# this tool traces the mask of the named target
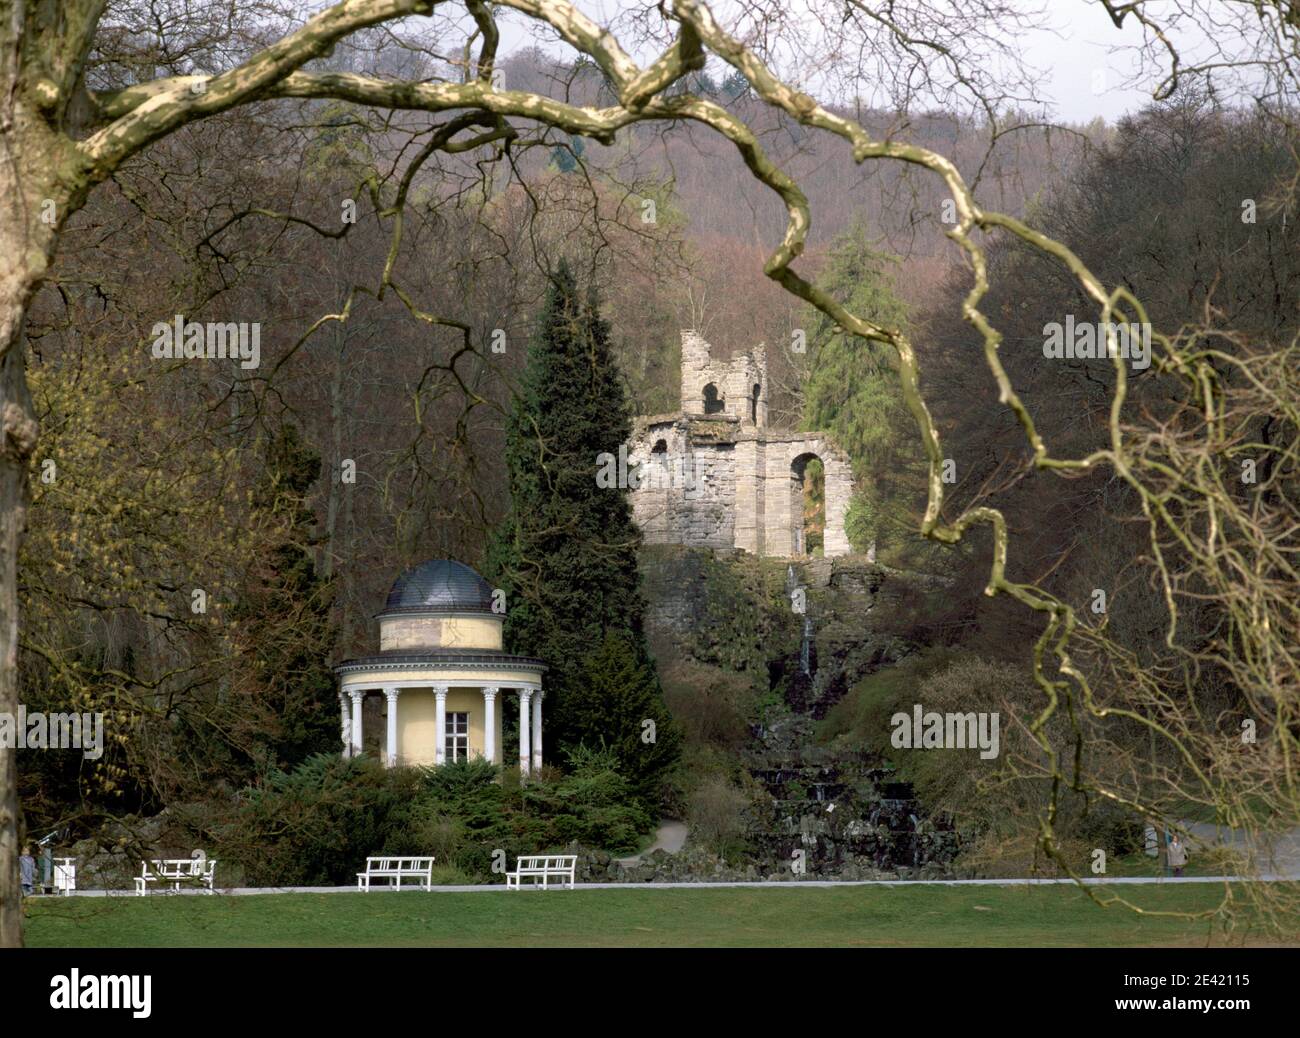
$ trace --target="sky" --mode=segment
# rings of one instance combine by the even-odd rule
[[[1057,117],[1066,122],[1087,122],[1099,116],[1112,123],[1122,115],[1139,109],[1150,100],[1150,92],[1125,85],[1135,71],[1133,55],[1110,52],[1116,45],[1134,45],[1142,41],[1135,22],[1129,19],[1122,30],[1117,28],[1100,5],[1079,0],[1047,0],[1047,21],[1056,31],[1041,30],[1030,33],[1026,41],[1026,52],[1031,62],[1048,74],[1044,84],[1043,99],[1054,103]]]
[[[1028,63],[1044,75],[1038,100],[1052,104],[1056,120],[1084,124],[1099,116],[1112,124],[1123,114],[1137,110],[1150,100],[1150,85],[1143,91],[1130,83],[1136,64],[1132,53],[1115,52],[1114,47],[1141,43],[1140,26],[1130,17],[1122,30],[1116,28],[1097,0],[1024,0],[1024,8],[1037,11],[1044,28],[1028,31],[1016,47]],[[502,18],[502,52],[506,54],[522,47],[539,45],[558,54],[566,48],[549,45],[535,33],[534,23],[516,14]],[[604,25],[614,16],[626,10],[629,0],[575,0],[577,7]],[[715,0],[714,7],[721,19],[728,0]],[[633,0],[633,6],[644,9],[647,0]],[[652,55],[633,53],[642,64]]]

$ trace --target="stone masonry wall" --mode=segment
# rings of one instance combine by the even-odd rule
[[[633,517],[648,544],[684,544],[719,549],[732,547],[735,539],[735,460],[733,444],[727,439],[714,443],[694,441],[687,420],[681,417],[671,421],[651,421],[628,445],[628,466],[637,466],[640,485],[631,492]],[[663,442],[667,451],[655,452],[654,447]]]
[[[822,551],[827,558],[851,552],[844,522],[853,487],[851,466],[846,456],[822,434],[766,428],[766,361],[762,346],[727,363],[713,362],[710,345],[694,331],[682,331],[682,412],[638,419],[627,448],[628,466],[639,471],[640,485],[631,489],[632,514],[648,544],[674,544],[719,550],[738,548],[759,556],[791,557],[803,554],[803,477],[807,461],[816,456],[822,463],[825,475],[825,521]],[[711,382],[724,394],[725,412],[704,416],[704,387]],[[755,424],[751,410],[752,389],[761,386]]]

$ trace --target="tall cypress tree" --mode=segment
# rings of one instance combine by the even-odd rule
[[[676,759],[678,742],[646,644],[637,563],[640,535],[632,520],[626,489],[598,485],[599,456],[617,455],[631,434],[630,408],[612,356],[608,324],[601,317],[594,292],[583,299],[567,263],[552,278],[507,429],[506,454],[512,509],[489,550],[488,570],[507,594],[506,638],[513,650],[540,657],[548,663],[545,735],[552,749],[581,744],[613,747],[626,774],[644,796],[651,796],[664,770]],[[639,738],[647,720],[654,721],[654,742]],[[599,683],[589,680],[594,665],[607,678]],[[623,652],[627,666],[615,665],[610,652]],[[622,682],[612,703],[608,683]]]

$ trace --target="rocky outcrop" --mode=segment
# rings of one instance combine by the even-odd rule
[[[68,850],[55,850],[55,856],[71,856],[77,859],[77,889],[132,890],[134,877],[140,874],[141,861],[151,857],[189,858],[193,849],[192,839],[182,835],[173,822],[171,810],[165,808],[156,815],[149,817],[128,816],[106,822],[94,835],[76,842]]]

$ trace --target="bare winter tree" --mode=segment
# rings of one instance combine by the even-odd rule
[[[812,218],[800,185],[770,160],[754,130],[724,106],[683,89],[682,82],[712,55],[731,66],[757,97],[806,130],[843,142],[857,163],[897,163],[936,178],[952,202],[951,238],[973,275],[961,313],[982,339],[987,366],[1041,469],[1062,475],[1107,467],[1135,489],[1161,538],[1210,519],[1206,561],[1212,579],[1236,588],[1230,640],[1253,665],[1239,668],[1240,680],[1253,684],[1261,732],[1278,750],[1279,767],[1293,769],[1298,688],[1294,608],[1279,591],[1293,551],[1278,549],[1268,530],[1295,530],[1273,516],[1262,526],[1254,505],[1230,499],[1208,461],[1222,434],[1214,389],[1221,372],[1196,338],[1155,335],[1160,369],[1205,405],[1199,412],[1209,431],[1189,450],[1183,434],[1134,442],[1124,418],[1125,371],[1117,351],[1109,445],[1080,458],[1054,457],[999,359],[1000,333],[980,307],[989,277],[981,234],[1009,234],[1058,262],[1104,321],[1146,322],[1141,304],[1124,286],[1108,287],[1067,247],[1012,216],[982,207],[954,162],[929,149],[877,134],[808,92],[863,80],[890,102],[963,96],[982,104],[993,119],[1005,97],[994,88],[980,54],[1005,47],[1020,17],[1008,3],[905,0],[882,11],[867,3],[812,4],[804,20],[783,3],[750,4],[726,26],[699,0],[636,8],[621,25],[599,25],[565,0],[447,0],[343,0],[300,20],[274,5],[147,3],[118,10],[102,0],[0,0],[0,423],[0,712],[17,710],[17,559],[27,515],[29,463],[39,435],[24,376],[23,326],[28,306],[49,271],[62,229],[92,191],[135,155],[186,125],[247,104],[332,100],[384,110],[441,116],[414,165],[437,153],[507,155],[528,127],[548,127],[610,145],[620,130],[643,121],[689,122],[705,127],[735,147],[752,176],[776,196],[787,215],[784,235],[765,263],[765,274],[854,335],[889,345],[897,356],[901,392],[916,425],[930,472],[922,534],[952,544],[979,526],[991,531],[994,560],[985,593],[1010,595],[1046,620],[1034,657],[1045,707],[1031,729],[1046,753],[1051,779],[1142,806],[1129,796],[1098,788],[1047,739],[1046,724],[1060,712],[1128,709],[1094,699],[1088,677],[1070,657],[1076,619],[1072,607],[1008,574],[1008,529],[1001,512],[982,506],[944,518],[944,451],[921,386],[916,352],[907,335],[852,313],[796,271]],[[587,104],[509,88],[494,76],[502,9],[528,16],[600,72],[599,100]],[[0,945],[22,942],[16,860],[18,828],[14,749],[0,749]],[[392,62],[373,75],[320,67],[335,48],[374,31],[390,33]],[[1231,504],[1234,527],[1261,534],[1225,565],[1221,510]],[[436,66],[400,43],[399,30],[437,38]],[[141,25],[175,25],[151,53],[132,46]],[[617,29],[644,48],[657,41],[659,56],[641,65],[614,33]],[[1264,382],[1258,397],[1276,406],[1269,367],[1260,365],[1242,374]],[[1186,736],[1134,709],[1131,719],[1176,742]],[[795,56],[800,86],[778,73],[782,53]],[[1056,854],[1050,807],[1042,819],[1042,847]],[[817,24],[833,29],[834,49],[818,50]],[[1172,511],[1165,496],[1175,493],[1202,506]],[[380,285],[408,301],[384,269]]]

